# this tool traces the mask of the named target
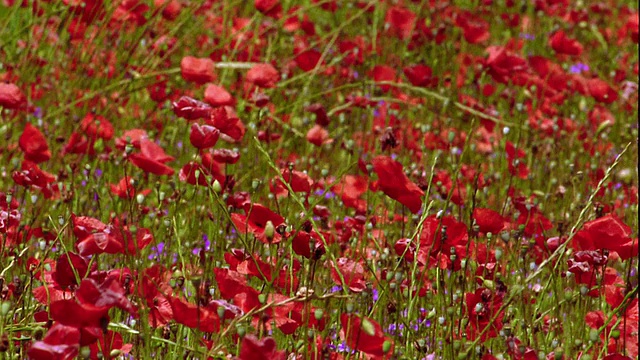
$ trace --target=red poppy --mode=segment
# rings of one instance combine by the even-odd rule
[[[244,125],[230,107],[219,107],[211,110],[210,116],[207,120],[207,124],[213,126],[219,130],[221,134],[221,138],[225,141],[230,142],[236,142],[242,139],[246,130]]]
[[[220,135],[220,131],[216,128],[212,126],[208,125],[201,125],[197,123],[192,123],[191,129],[189,138],[192,145],[200,150],[210,148],[215,146],[217,142]]]
[[[295,58],[296,63],[301,70],[305,72],[311,71],[317,67],[320,61],[322,54],[317,50],[314,49],[310,50],[303,51],[297,54]]]
[[[317,125],[323,126],[325,127],[329,125],[330,121],[330,120],[327,114],[326,110],[322,104],[318,103],[314,103],[305,107],[305,111],[308,111],[314,114],[315,114],[316,118],[315,121]]]
[[[625,260],[634,257],[638,255],[638,238],[631,238],[632,232],[630,227],[625,224],[616,216],[612,214],[609,214],[599,218],[585,223],[582,229],[576,233],[573,242],[578,249],[587,250],[607,250],[617,252],[621,259]]]
[[[175,114],[180,117],[184,118],[188,120],[207,119],[211,116],[212,108],[209,104],[199,101],[187,96],[182,96],[176,102],[172,102],[172,109]]]
[[[524,180],[528,178],[529,173],[529,169],[523,159],[527,156],[523,149],[516,149],[513,143],[507,140],[505,150],[507,154],[509,172],[513,175]]]
[[[54,323],[45,336],[42,341],[37,341],[32,344],[27,352],[30,359],[39,360],[47,360],[51,359],[64,360],[70,360],[76,358],[79,352],[80,336],[80,330],[72,326],[67,326],[60,323]]]
[[[416,17],[415,13],[408,9],[404,8],[400,6],[393,6],[388,9],[385,18],[385,23],[389,24],[389,28],[394,35],[404,40],[410,38],[414,28],[416,21]]]
[[[587,80],[586,85],[589,95],[599,102],[610,104],[614,102],[618,99],[618,95],[617,91],[612,88],[608,83],[598,78],[595,78]]]
[[[133,199],[136,195],[136,190],[134,186],[134,179],[128,176],[124,176],[117,184],[109,184],[111,193],[123,199]],[[145,196],[152,192],[150,189],[146,189],[139,192],[141,194]]]
[[[60,256],[56,261],[55,272],[52,273],[52,277],[56,284],[63,289],[80,284],[79,283],[77,278],[81,279],[86,275],[89,268],[86,260],[77,254],[68,251],[66,254]]]
[[[486,50],[488,56],[484,62],[484,66],[489,69],[489,74],[497,81],[505,84],[509,83],[516,74],[526,71],[528,65],[526,60],[508,51],[505,47],[495,46],[489,46]]]
[[[452,255],[457,255],[456,261],[452,263],[457,267],[461,257],[466,255],[469,240],[468,231],[466,225],[450,216],[439,218],[433,214],[425,219],[420,237],[420,248],[418,252],[418,261],[423,264],[427,264],[443,268],[450,267],[452,261],[450,260]],[[451,249],[455,249],[455,253],[451,254]],[[438,261],[433,264],[432,259]]]
[[[402,70],[404,74],[412,85],[416,86],[425,87],[432,87],[436,86],[438,82],[437,78],[432,77],[432,71],[431,67],[421,64],[412,66],[406,67]]]
[[[211,181],[209,179],[210,174],[208,170],[203,166],[195,162],[189,162],[183,166],[179,172],[179,179],[192,185],[206,186],[210,184]]]
[[[173,21],[179,16],[182,6],[180,2],[176,0],[154,0],[154,5],[158,8],[162,8],[162,15],[166,20]]]
[[[111,355],[117,350],[118,355],[127,355],[132,350],[133,346],[132,344],[124,344],[122,334],[109,330],[105,333],[101,333],[98,339],[98,341],[90,345],[91,355],[90,354],[91,360],[113,359],[118,357]]]
[[[373,359],[389,359],[393,353],[393,341],[385,336],[380,325],[375,320],[354,314],[349,314],[343,313],[340,318],[342,327],[347,345],[351,348],[365,353]],[[385,342],[389,342],[390,346],[385,350]]]
[[[0,107],[11,109],[18,109],[24,107],[26,104],[26,98],[20,89],[15,84],[0,82]]]
[[[333,139],[329,135],[328,131],[323,127],[317,124],[307,131],[306,137],[307,141],[314,145],[319,147],[325,144],[329,144],[333,142]]]
[[[140,142],[144,139],[148,139],[148,135],[146,131],[141,129],[132,129],[124,132],[123,135],[115,139],[116,148],[121,150],[125,150],[126,145],[129,144],[133,145],[134,148],[140,149]]]
[[[34,163],[28,160],[23,160],[20,171],[16,171],[12,174],[12,178],[19,186],[30,187],[40,190],[43,194],[45,198],[49,199],[60,193],[56,184],[53,183],[57,180],[55,176],[42,170]]]
[[[269,337],[259,339],[252,335],[248,335],[243,338],[240,349],[238,360],[285,360],[287,357],[285,351],[277,351],[277,345],[274,339]]]
[[[272,239],[268,239],[265,234],[266,223],[270,221],[274,228],[284,223],[284,218],[269,209],[263,205],[255,203],[245,205],[244,210],[247,215],[243,215],[236,213],[231,214],[231,218],[238,231],[243,233],[250,232],[260,240],[265,243],[277,243],[283,239],[279,233],[274,231]]]
[[[583,46],[576,40],[568,37],[563,30],[558,30],[550,36],[549,40],[549,44],[556,53],[561,54],[576,56],[580,56],[583,50]]]
[[[92,138],[100,138],[105,140],[109,140],[113,137],[114,133],[114,129],[112,124],[104,117],[100,115],[96,115],[92,113],[88,113],[83,119],[81,123],[81,128],[84,133],[85,134]]]
[[[141,153],[135,153],[128,156],[128,158],[133,164],[146,172],[158,175],[171,175],[176,171],[168,166],[165,163],[173,160],[174,158],[166,154],[162,148],[154,142],[148,139],[142,139],[140,142]]]
[[[465,300],[466,310],[470,328],[467,334],[472,340],[484,332],[481,336],[481,342],[486,340],[497,336],[503,324],[504,311],[500,311],[502,304],[503,296],[500,294],[485,288],[479,288],[473,293],[466,293]],[[485,331],[486,327],[490,329]]]
[[[343,257],[338,259],[337,258],[337,263],[333,264],[335,266],[331,266],[331,277],[335,284],[339,286],[345,286],[355,292],[363,292],[366,288],[366,282],[364,276],[364,267],[356,261]],[[344,279],[344,284],[342,283],[342,279]]]
[[[340,196],[342,201],[346,207],[349,207],[364,211],[366,204],[365,200],[360,198],[368,190],[368,183],[367,178],[363,176],[345,175],[340,182],[333,186],[331,189],[336,195]]]
[[[187,81],[191,81],[200,84],[215,81],[216,77],[214,70],[215,66],[214,62],[208,58],[198,58],[190,56],[186,56],[182,58],[180,65],[182,77]]]
[[[375,171],[378,176],[378,186],[380,190],[393,199],[408,207],[411,212],[416,213],[422,208],[422,197],[424,193],[416,184],[410,181],[403,171],[402,165],[389,157],[380,155],[373,159],[372,163]]]
[[[370,71],[369,75],[374,81],[379,82],[396,82],[396,73],[395,69],[387,65],[377,65]],[[391,86],[389,85],[380,85],[379,87],[384,91],[388,91]]]
[[[498,213],[492,210],[483,208],[476,208],[473,212],[473,218],[476,224],[479,228],[479,232],[486,234],[490,232],[495,235],[500,233],[508,225],[508,221]]]
[[[265,63],[255,65],[246,73],[246,81],[255,85],[262,88],[274,88],[280,79],[280,74],[271,64]]]
[[[173,313],[174,319],[177,323],[185,325],[185,326],[205,332],[218,332],[220,328],[220,320],[215,310],[204,306],[191,304],[177,297],[168,297]]]
[[[137,317],[138,311],[131,301],[126,297],[125,290],[120,284],[116,278],[111,277],[106,279],[99,285],[95,280],[88,278],[83,280],[75,294],[79,303],[83,305],[90,305],[99,308],[109,308],[116,307],[127,312],[132,316]]]
[[[49,160],[51,156],[51,154],[44,135],[35,127],[28,122],[19,140],[19,146],[25,154],[25,159],[36,163],[40,163]]]
[[[468,11],[464,11],[456,16],[456,25],[462,29],[464,38],[469,44],[476,44],[484,42],[490,38],[489,23]]]
[[[240,154],[236,151],[228,149],[215,149],[213,152],[213,159],[219,163],[228,164],[234,164],[238,162],[240,158]]]
[[[279,0],[254,0],[254,3],[257,10],[267,16],[273,17],[273,18],[277,19],[281,18],[282,6]]]
[[[212,84],[208,84],[205,90],[204,101],[213,106],[232,106],[235,104],[235,100],[231,94],[227,90],[220,86]]]

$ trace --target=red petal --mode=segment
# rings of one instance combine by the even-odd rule
[[[259,87],[266,88],[271,88],[275,87],[277,83],[280,79],[280,75],[278,71],[270,64],[256,64],[247,72],[246,77],[246,81],[255,85]]]
[[[187,56],[182,59],[180,64],[182,76],[186,81],[190,81],[202,84],[214,81],[216,77],[214,70],[215,64],[210,58],[198,58],[190,56]]]
[[[36,163],[44,162],[50,159],[51,155],[44,135],[35,127],[28,122],[19,140],[19,145],[25,154],[25,158]]]
[[[232,96],[227,90],[220,86],[212,84],[209,84],[205,90],[204,101],[213,106],[225,106],[227,105],[232,106],[235,104],[235,100]]]

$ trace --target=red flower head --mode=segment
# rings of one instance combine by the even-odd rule
[[[20,89],[16,85],[9,83],[0,82],[0,107],[11,109],[18,109],[26,105],[26,98]]]
[[[256,64],[247,72],[246,77],[246,81],[255,85],[262,88],[274,88],[280,79],[280,74],[271,64],[265,63],[263,64]]]
[[[416,184],[410,181],[403,171],[403,168],[401,164],[387,156],[378,156],[372,160],[375,172],[378,176],[378,186],[380,190],[393,199],[408,207],[411,212],[416,213],[419,211],[422,205],[421,197],[425,194]]]
[[[208,58],[198,58],[190,56],[187,56],[182,59],[180,64],[182,76],[186,81],[191,81],[200,84],[215,81],[216,77],[214,70],[215,66],[214,62]]]
[[[25,154],[25,159],[36,163],[40,163],[49,160],[51,156],[51,154],[44,135],[35,127],[28,122],[19,140],[19,146]]]

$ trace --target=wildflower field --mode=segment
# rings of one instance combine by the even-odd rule
[[[577,359],[638,360],[638,2],[566,0],[298,0],[0,0],[0,359],[237,359],[241,360],[348,359]]]

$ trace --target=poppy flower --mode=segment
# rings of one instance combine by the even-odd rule
[[[110,330],[105,333],[101,333],[97,341],[89,346],[91,352],[90,354],[91,360],[96,360],[114,358],[111,354],[116,349],[120,355],[127,355],[132,350],[133,346],[132,344],[124,344],[124,342],[121,334]]]
[[[212,84],[208,84],[205,90],[204,97],[204,101],[209,104],[213,106],[232,106],[235,104],[235,100],[231,94],[227,90],[220,86]]]
[[[631,238],[632,232],[630,227],[625,224],[616,216],[611,213],[597,219],[586,222],[580,231],[578,231],[574,237],[573,242],[578,249],[587,250],[607,250],[617,252],[621,259],[625,260],[638,255],[638,238]]]
[[[125,150],[127,144],[131,144],[135,149],[140,149],[140,143],[142,139],[147,139],[148,135],[146,131],[141,129],[131,129],[125,131],[122,136],[115,139],[115,144],[117,148],[121,150]]]
[[[236,151],[228,149],[215,149],[213,152],[213,159],[217,162],[225,164],[234,164],[238,162],[240,158],[240,154]]]
[[[94,306],[98,308],[109,308],[116,307],[127,312],[132,316],[137,317],[138,311],[131,301],[126,297],[125,290],[120,284],[116,278],[111,277],[106,279],[100,284],[90,278],[83,279],[75,294],[77,299],[80,304]]]
[[[498,234],[505,228],[508,223],[507,220],[498,213],[490,209],[480,208],[476,208],[473,212],[473,218],[476,224],[479,228],[479,232],[483,233],[487,233]]]
[[[341,323],[347,345],[351,348],[365,353],[373,359],[389,359],[393,353],[393,342],[385,336],[380,325],[375,320],[354,314],[343,313],[340,318]],[[392,345],[385,350],[385,342],[388,342]]]
[[[465,41],[471,44],[476,44],[484,42],[490,38],[489,23],[467,11],[464,11],[457,15],[456,20],[456,25],[462,29]]]
[[[216,77],[214,70],[215,66],[214,62],[208,58],[198,58],[191,56],[186,56],[182,58],[180,65],[182,77],[187,81],[194,82],[198,84],[203,84],[209,82],[215,81]]]
[[[280,79],[280,73],[270,64],[264,63],[254,65],[247,73],[246,76],[246,81],[253,84],[258,87],[263,88],[274,88]]]
[[[53,183],[57,180],[55,176],[40,169],[36,163],[25,159],[22,163],[20,171],[16,171],[12,174],[12,178],[15,182],[17,184],[21,186],[34,188],[40,190],[46,199],[49,199],[60,193],[56,184]]]
[[[114,133],[114,129],[112,124],[104,117],[100,115],[96,115],[92,113],[88,113],[83,119],[81,123],[81,128],[84,133],[85,134],[92,138],[100,138],[105,140],[109,140],[113,137]]]
[[[25,159],[36,163],[40,163],[49,160],[51,156],[51,154],[44,135],[35,127],[28,122],[19,140],[19,146],[25,154]]]
[[[254,0],[255,7],[258,11],[267,16],[271,17],[275,19],[281,18],[282,6],[279,0]]]
[[[208,170],[200,164],[193,162],[189,162],[183,166],[179,172],[179,179],[192,185],[206,186],[210,184],[210,180],[207,178],[211,175]]]
[[[76,274],[82,279],[86,275],[89,268],[86,260],[77,254],[68,251],[66,254],[60,256],[56,261],[55,272],[52,273],[52,277],[56,284],[63,289],[79,284]]]
[[[467,247],[469,240],[468,231],[466,225],[450,216],[446,216],[439,218],[432,214],[425,219],[420,237],[420,247],[417,258],[420,263],[424,264],[437,265],[442,268],[450,266],[451,249],[456,250],[457,259],[455,263],[457,265],[461,255],[466,255]],[[431,257],[439,262],[437,263],[431,263]]]
[[[162,8],[162,15],[164,19],[171,21],[175,20],[179,16],[182,6],[180,2],[176,0],[154,0],[154,5],[158,8]]]
[[[412,213],[417,213],[423,205],[421,197],[425,194],[416,184],[410,181],[403,171],[402,165],[389,157],[380,155],[373,159],[372,163],[375,171],[378,176],[378,188],[388,196],[406,206]]]
[[[268,239],[265,233],[267,222],[270,222],[274,228],[284,223],[284,218],[269,209],[263,205],[255,203],[245,205],[244,210],[247,215],[243,215],[236,213],[231,214],[231,219],[239,232],[245,233],[250,232],[260,240],[265,243],[277,243],[283,239],[279,233],[274,231],[272,239]]]
[[[277,345],[274,339],[270,337],[259,339],[252,335],[248,335],[243,338],[240,347],[240,352],[238,360],[285,360],[287,357],[285,351],[277,351]]]
[[[19,87],[14,84],[10,83],[0,82],[0,107],[11,109],[18,109],[26,105],[26,98],[22,92]]]
[[[212,108],[209,104],[199,101],[187,96],[182,96],[176,102],[172,102],[172,109],[175,115],[184,118],[188,120],[207,119],[211,116]]]
[[[526,71],[528,65],[526,60],[516,55],[509,51],[504,47],[496,46],[489,46],[486,50],[488,56],[484,61],[484,65],[488,70],[489,74],[497,81],[501,83],[508,84],[516,74]]]
[[[128,176],[124,176],[117,184],[109,184],[110,189],[112,194],[120,198],[125,199],[133,199],[136,195],[136,190],[134,186],[134,179]],[[148,195],[151,191],[150,189],[146,189],[139,192],[143,195]]]
[[[329,144],[333,142],[333,139],[329,135],[328,131],[323,127],[317,124],[307,131],[306,137],[307,141],[314,145],[319,147],[325,144]]]
[[[563,30],[558,30],[550,36],[549,41],[549,45],[556,53],[560,54],[576,56],[580,56],[583,50],[583,46],[576,40],[568,37]]]
[[[314,114],[315,114],[316,118],[315,121],[317,125],[323,126],[325,127],[329,125],[330,121],[330,120],[327,114],[326,110],[322,104],[318,103],[314,103],[305,107],[305,111],[308,111]]]
[[[419,65],[409,66],[404,68],[403,71],[404,74],[412,85],[416,86],[425,87],[432,87],[437,85],[437,78],[432,77],[432,68],[426,65],[418,64]]]
[[[377,65],[370,71],[369,75],[374,81],[379,82],[392,82],[396,81],[396,73],[395,69],[387,65]],[[380,89],[385,92],[389,90],[391,86],[389,85],[379,85]]]
[[[191,127],[190,136],[189,135],[190,142],[193,146],[200,150],[210,148],[215,146],[217,142],[220,135],[220,131],[216,128],[212,126],[208,125],[201,125],[197,123],[193,123]]]
[[[504,311],[500,311],[502,304],[502,295],[486,288],[479,288],[473,293],[467,293],[465,296],[466,311],[469,322],[470,331],[466,331],[470,339],[474,339],[484,331],[484,334],[481,335],[481,341],[485,341],[498,335],[503,323]]]
[[[135,153],[128,156],[128,159],[136,166],[146,172],[158,175],[171,175],[176,171],[172,168],[164,164],[174,159],[174,158],[166,154],[162,148],[154,142],[148,139],[142,139],[140,142],[140,147],[141,153]]]
[[[234,113],[232,109],[228,107],[217,107],[211,111],[210,116],[207,120],[207,124],[216,128],[220,131],[222,140],[229,142],[236,142],[242,139],[246,131],[244,124],[240,120]]]
[[[185,325],[185,326],[205,332],[218,332],[220,327],[220,320],[215,310],[208,307],[204,307],[199,305],[191,304],[177,297],[170,296],[168,299],[172,309],[174,319],[177,323]]]
[[[410,38],[416,22],[417,15],[410,10],[399,6],[393,6],[388,9],[385,18],[385,23],[390,25],[389,26],[390,31],[396,36],[403,40]]]
[[[39,360],[51,359],[66,360],[75,359],[79,352],[80,342],[80,330],[73,326],[67,326],[57,322],[51,326],[42,340],[34,342],[29,348],[27,352],[30,359]]]
[[[366,282],[364,276],[364,267],[359,262],[343,257],[338,259],[336,263],[331,266],[331,277],[335,284],[339,286],[345,286],[354,292],[361,292],[365,290],[366,286]],[[342,283],[342,279],[344,279],[344,284]]]
[[[358,209],[364,209],[366,206],[366,201],[360,197],[368,190],[368,182],[367,178],[363,176],[345,175],[340,182],[335,185],[331,188],[332,192],[339,196],[346,207]]]
[[[602,80],[597,78],[587,80],[586,84],[587,90],[589,95],[599,102],[607,104],[610,104],[614,102],[618,99],[618,95],[617,91],[612,88],[609,84]]]
[[[311,71],[317,67],[320,61],[322,54],[318,50],[312,49],[313,50],[308,50],[298,53],[295,58],[296,63],[301,70],[305,72]]]
[[[521,179],[526,180],[529,174],[529,169],[523,159],[527,156],[523,149],[517,149],[512,142],[508,141],[507,140],[505,148],[508,161],[509,159],[508,166],[509,172],[513,175]]]

